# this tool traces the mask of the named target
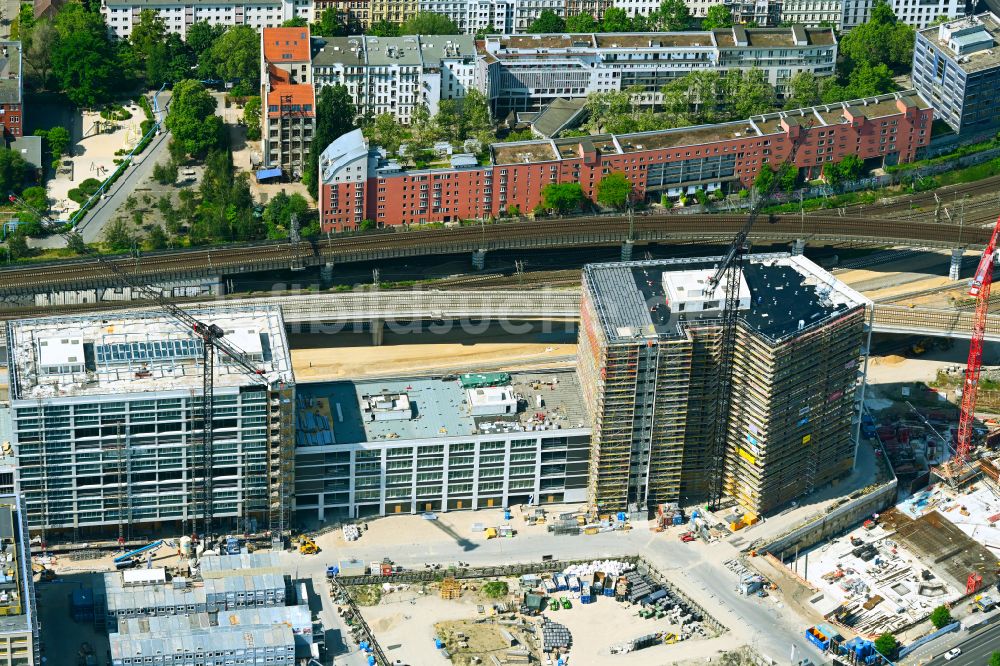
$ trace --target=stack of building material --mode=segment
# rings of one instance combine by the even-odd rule
[[[543,652],[548,653],[554,650],[568,649],[572,643],[572,638],[570,632],[565,626],[545,618],[542,627],[542,648]]]
[[[440,590],[440,595],[442,599],[451,600],[460,598],[461,594],[461,586],[454,577],[448,577],[443,580]]]
[[[355,525],[346,524],[342,526],[342,531],[344,540],[349,542],[356,541],[360,536],[360,532],[359,528]]]

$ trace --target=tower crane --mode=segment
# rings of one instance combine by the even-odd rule
[[[190,313],[171,302],[159,291],[143,283],[125,270],[116,262],[108,259],[77,240],[71,233],[57,231],[66,241],[108,270],[120,283],[154,303],[180,326],[202,341],[202,401],[201,410],[202,432],[199,456],[192,459],[200,462],[202,477],[200,502],[195,502],[195,520],[197,520],[197,507],[201,503],[204,538],[210,538],[213,533],[213,462],[214,444],[213,421],[214,386],[214,365],[217,354],[250,378],[257,384],[268,386],[268,381],[264,371],[238,346],[225,339],[225,331],[218,325],[201,321]],[[38,216],[44,226],[58,229],[61,225],[11,192],[8,198],[14,204]],[[191,484],[195,483],[195,476],[192,472]]]
[[[713,293],[721,285],[724,290],[723,308],[720,314],[721,322],[721,340],[719,386],[715,439],[710,462],[709,494],[711,507],[718,508],[723,494],[725,463],[732,389],[733,365],[738,317],[740,285],[746,257],[749,252],[749,236],[762,208],[778,185],[777,174],[768,188],[758,193],[747,217],[712,276],[707,279],[708,293]],[[808,130],[813,124],[812,120],[807,126],[802,128],[792,140],[790,150],[782,164],[795,164],[795,158]]]
[[[956,453],[951,468],[953,472],[960,473],[968,461],[972,446],[974,415],[982,366],[982,354],[994,269],[997,259],[997,242],[1000,235],[1000,218],[998,218],[989,241],[983,253],[970,285],[968,293],[976,298],[976,306],[967,364],[964,377]]]

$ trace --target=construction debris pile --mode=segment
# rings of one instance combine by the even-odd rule
[[[548,654],[554,651],[564,652],[569,650],[572,644],[572,637],[569,631],[564,625],[554,622],[546,617],[543,621],[541,629],[542,637],[542,649],[544,653]]]

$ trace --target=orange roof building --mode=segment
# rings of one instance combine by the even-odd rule
[[[261,96],[265,106],[262,122],[262,144],[263,166],[267,169],[281,168],[283,176],[294,178],[300,177],[309,157],[315,123],[315,93],[313,85],[309,27],[305,27],[265,28],[261,34],[261,77],[262,85]]]

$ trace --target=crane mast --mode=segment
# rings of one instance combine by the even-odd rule
[[[720,363],[718,398],[716,402],[716,427],[709,467],[709,502],[712,508],[719,508],[724,492],[725,465],[733,375],[733,362],[736,344],[740,289],[744,264],[749,250],[749,236],[760,214],[760,210],[773,193],[779,182],[776,174],[767,190],[759,192],[743,225],[734,238],[712,276],[707,280],[709,292],[713,292],[721,285],[724,290],[723,308],[721,312]],[[782,163],[794,165],[797,152],[805,136],[805,130],[812,126],[811,121],[792,141],[789,153]]]
[[[113,274],[121,284],[156,304],[165,314],[202,341],[202,403],[200,413],[202,428],[199,455],[192,455],[192,460],[200,463],[202,478],[194,513],[196,518],[199,503],[201,505],[204,537],[209,538],[213,533],[213,482],[214,438],[213,414],[214,398],[214,368],[217,352],[224,359],[257,383],[266,385],[267,381],[261,368],[239,347],[225,339],[223,329],[217,325],[203,322],[167,299],[162,292],[143,283],[134,277],[115,261],[106,258],[82,243],[78,243],[71,233],[56,231],[68,242]],[[37,215],[45,226],[57,229],[62,226],[15,195],[11,193],[8,198],[13,203]],[[192,464],[191,484],[195,483],[195,470]]]
[[[954,459],[953,471],[960,473],[968,461],[972,446],[973,430],[980,377],[982,368],[982,357],[991,288],[996,260],[996,249],[1000,228],[1000,218],[998,218],[989,241],[970,284],[969,294],[976,297],[976,306],[967,364],[964,377],[956,453]]]

